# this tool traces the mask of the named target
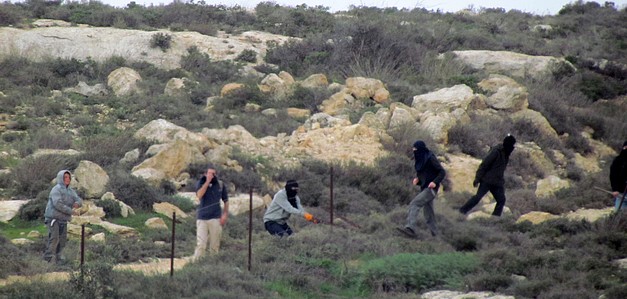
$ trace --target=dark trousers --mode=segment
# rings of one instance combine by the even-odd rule
[[[497,216],[501,216],[506,201],[505,192],[504,186],[500,185],[481,183],[478,188],[477,193],[466,202],[460,209],[461,213],[465,214],[478,204],[481,199],[486,195],[488,191],[492,194],[496,201],[496,205],[492,215]]]
[[[48,237],[46,250],[44,254],[44,259],[49,262],[54,263],[60,263],[63,259],[61,253],[65,246],[67,239],[67,223],[63,223],[56,221],[47,221],[46,225],[48,229]]]
[[[272,235],[276,235],[282,237],[291,235],[293,232],[291,228],[286,224],[288,223],[282,224],[280,224],[274,221],[268,221],[264,223],[264,225],[267,231]]]

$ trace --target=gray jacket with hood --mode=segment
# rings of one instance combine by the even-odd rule
[[[50,221],[54,219],[63,223],[71,221],[73,204],[76,203],[80,206],[82,206],[82,200],[72,188],[64,185],[63,177],[65,173],[69,173],[71,178],[71,174],[69,170],[62,170],[58,172],[56,179],[57,184],[52,189],[50,192],[44,216],[46,221]]]
[[[274,221],[280,224],[285,224],[289,218],[291,214],[296,214],[302,216],[306,213],[301,204],[301,201],[297,194],[296,197],[295,195],[297,208],[293,207],[288,200],[288,197],[285,189],[282,189],[276,193],[271,203],[265,213],[263,219],[264,223],[270,221]]]

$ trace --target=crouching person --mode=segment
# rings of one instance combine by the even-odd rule
[[[297,195],[299,189],[298,184],[295,180],[288,180],[286,183],[285,188],[277,192],[265,213],[263,218],[265,228],[270,234],[282,237],[291,235],[293,232],[287,223],[287,221],[293,213],[302,216],[308,221],[318,223],[318,220],[311,214],[306,212],[302,207],[300,198]]]

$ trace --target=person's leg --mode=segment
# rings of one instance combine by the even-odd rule
[[[59,231],[58,229],[59,235],[59,243],[56,252],[56,257],[57,263],[65,261],[62,255],[63,248],[64,249],[67,242],[67,223],[59,223],[58,225],[59,227]]]
[[[432,201],[434,197],[431,190],[425,188],[410,202],[409,206],[409,210],[407,218],[405,227],[411,229],[415,233],[417,229],[417,222],[418,214],[421,208],[430,201]]]
[[[424,211],[423,209],[424,216],[426,220],[427,225],[429,228],[432,235],[432,236],[436,236],[438,233],[436,224],[436,220],[434,210],[434,203],[433,198],[431,201],[427,202],[424,206]]]
[[[59,226],[58,221],[54,220],[56,221],[51,221],[46,223],[48,230],[48,238],[46,250],[44,254],[44,259],[49,262],[53,263],[57,263],[56,257],[57,249],[59,245]]]
[[[506,202],[505,191],[504,186],[501,186],[495,185],[491,187],[490,191],[495,199],[496,203],[495,208],[492,214],[494,216],[501,216],[503,210]]]
[[[476,194],[469,199],[459,210],[461,214],[466,214],[476,206],[483,197],[490,189],[489,185],[484,183],[481,183],[478,188]]]
[[[208,231],[208,227],[207,220],[202,220],[198,219],[196,223],[197,229],[196,235],[197,239],[197,243],[193,258],[196,260],[197,259],[205,255],[206,248]]]
[[[269,221],[264,223],[264,225],[267,231],[272,235],[280,236],[280,237],[292,235],[292,231],[290,227],[286,224],[282,225],[274,221]]]
[[[210,252],[212,254],[216,254],[219,252],[221,236],[222,232],[222,227],[220,224],[220,219],[212,219],[208,221],[209,232]]]

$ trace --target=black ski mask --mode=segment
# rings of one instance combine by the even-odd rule
[[[297,208],[296,200],[296,196],[298,192],[298,183],[294,180],[288,180],[286,183],[285,188],[288,199],[291,205],[295,208]]]
[[[503,148],[505,152],[508,156],[513,152],[515,146],[516,140],[512,135],[509,134],[504,138],[503,143]]]

